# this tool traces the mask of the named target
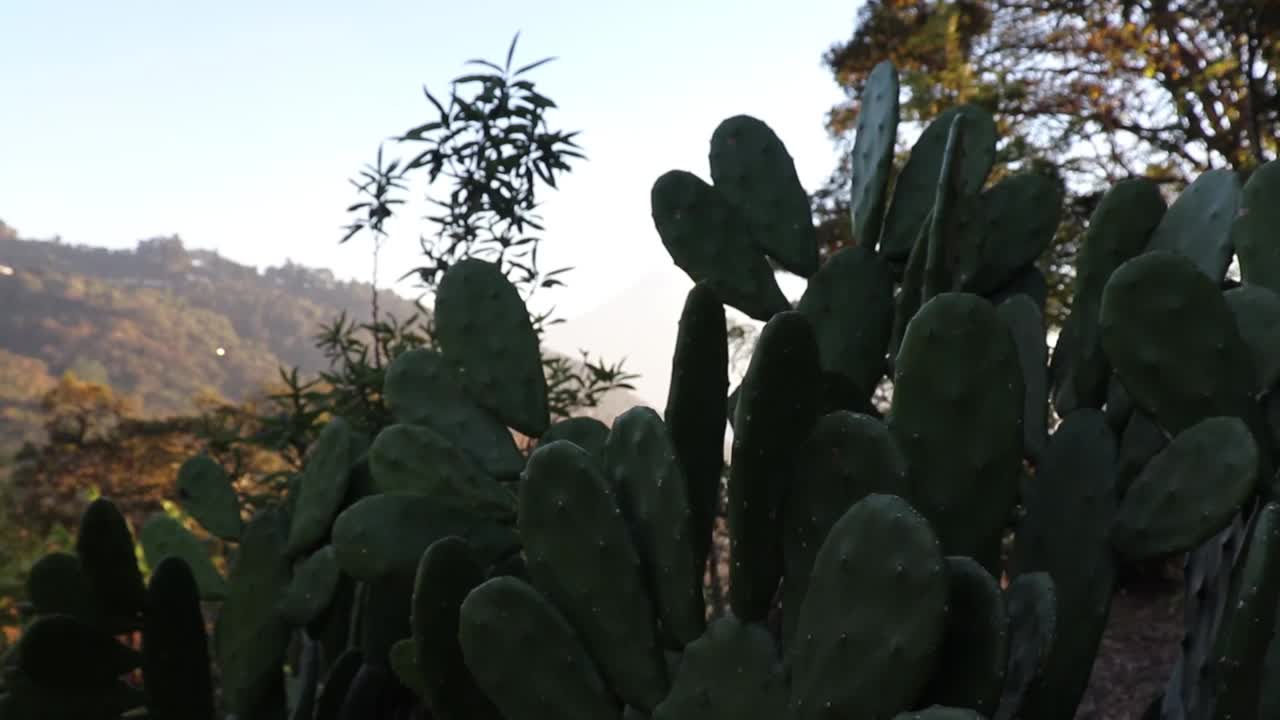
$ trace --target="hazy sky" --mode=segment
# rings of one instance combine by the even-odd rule
[[[514,32],[522,32],[516,62],[557,55],[532,78],[561,105],[552,122],[579,131],[587,158],[545,199],[545,267],[575,266],[554,299],[569,322],[550,339],[568,352],[582,345],[627,361],[646,377],[638,384],[643,398],[661,407],[678,311],[690,282],[670,262],[652,226],[647,195],[654,178],[676,167],[708,177],[706,154],[711,131],[725,117],[747,112],[769,123],[788,145],[806,189],[815,189],[835,164],[835,153],[823,127],[824,113],[841,95],[820,62],[825,48],[851,33],[859,1],[653,0],[645,3],[518,1],[357,0],[225,0],[219,3],[40,1],[3,0],[0,14],[0,217],[27,237],[61,235],[65,242],[131,248],[140,238],[177,233],[192,247],[216,249],[232,260],[262,266],[290,260],[333,269],[340,277],[368,279],[371,266],[367,244],[336,245],[353,195],[347,179],[372,158],[380,140],[432,118],[421,85],[443,93],[472,56],[500,60]],[[413,267],[418,225],[407,225],[382,253],[383,279]]]

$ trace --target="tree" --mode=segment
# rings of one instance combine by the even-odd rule
[[[109,386],[81,379],[69,371],[63,375],[56,386],[41,398],[41,407],[45,414],[44,427],[52,442],[75,445],[81,445],[109,437],[118,424],[136,407],[136,402],[116,395]]]
[[[373,243],[374,271],[370,321],[358,322],[344,314],[321,328],[315,338],[330,367],[313,378],[303,379],[297,369],[280,369],[280,386],[268,396],[262,413],[251,416],[226,411],[208,442],[226,451],[244,442],[279,452],[293,470],[300,470],[305,453],[329,418],[339,415],[370,438],[395,420],[380,395],[389,360],[408,349],[434,346],[430,313],[419,303],[417,313],[401,318],[380,311],[377,291],[378,253],[390,236],[388,222],[397,217],[415,180],[426,183],[426,201],[437,210],[425,218],[430,228],[417,239],[425,263],[400,275],[417,278],[425,296],[433,293],[446,270],[464,258],[477,258],[496,263],[528,303],[536,293],[560,286],[568,268],[543,269],[537,254],[543,240],[537,195],[542,186],[556,187],[556,177],[570,170],[570,161],[584,157],[573,140],[577,133],[553,129],[546,115],[557,104],[538,90],[528,74],[551,58],[513,67],[516,41],[512,40],[503,65],[484,60],[468,61],[479,69],[454,79],[445,103],[423,88],[436,117],[395,137],[396,142],[421,147],[412,157],[389,159],[381,145],[374,160],[351,181],[361,199],[346,210],[354,215],[339,243],[367,235]],[[595,407],[607,392],[634,388],[621,363],[594,361],[582,350],[580,362],[543,350],[542,358],[552,416],[562,419],[581,409]],[[540,338],[548,326],[562,321],[549,312],[529,317]]]
[[[826,126],[847,151],[859,108],[857,101],[870,70],[883,59],[894,61],[902,77],[901,120],[914,128],[949,106],[971,101],[994,112],[1001,137],[996,173],[1003,174],[1039,162],[1056,166],[1067,184],[1068,199],[1059,241],[1045,263],[1058,301],[1065,301],[1079,231],[1105,188],[1124,176],[1144,175],[1164,184],[1172,194],[1204,170],[1227,166],[1243,173],[1276,156],[1280,135],[1280,5],[1264,0],[868,0],[860,11],[852,37],[831,47],[823,60],[849,98],[830,110]],[[814,199],[827,247],[848,245],[847,165],[841,166]],[[900,151],[908,148],[906,133],[900,133]]]
[[[422,147],[413,157],[384,163],[382,148],[353,184],[365,199],[348,208],[357,214],[341,243],[363,232],[372,236],[375,252],[388,235],[385,225],[404,202],[410,179],[422,177],[428,187],[425,199],[439,211],[424,218],[434,227],[418,237],[424,264],[404,274],[417,277],[425,294],[432,294],[446,271],[463,258],[478,258],[497,263],[528,303],[538,291],[562,286],[567,267],[546,270],[539,266],[538,249],[544,240],[537,196],[542,185],[555,189],[557,176],[570,170],[570,161],[585,159],[574,139],[578,133],[552,129],[546,114],[558,105],[539,91],[527,73],[555,59],[546,58],[513,68],[518,33],[509,47],[503,66],[481,58],[466,62],[477,70],[454,79],[447,103],[443,103],[424,87],[424,94],[437,113],[434,119],[405,131],[397,140]],[[581,368],[564,356],[543,353],[553,413],[563,417],[580,408],[594,407],[605,393],[618,388],[632,389],[621,365],[593,362],[583,350]],[[551,311],[530,316],[540,338],[549,326],[563,321]],[[442,178],[449,188],[443,195],[433,192]]]

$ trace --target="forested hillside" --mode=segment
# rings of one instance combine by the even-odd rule
[[[24,239],[0,222],[0,434],[0,450],[14,446],[38,427],[39,399],[65,371],[112,387],[118,394],[131,397],[141,417],[161,417],[191,411],[194,398],[202,392],[237,401],[278,376],[278,368],[286,365],[311,374],[327,366],[314,338],[318,330],[344,312],[358,321],[368,318],[371,288],[364,283],[338,281],[330,272],[290,263],[262,271],[227,260],[211,252],[186,248],[178,236],[141,241],[135,250],[117,250]],[[417,310],[412,302],[390,292],[380,293],[380,309],[402,320]]]

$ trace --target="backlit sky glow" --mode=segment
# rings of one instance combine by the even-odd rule
[[[516,62],[559,56],[532,77],[561,107],[552,122],[576,131],[587,156],[545,200],[544,267],[574,266],[565,288],[549,296],[568,320],[549,339],[560,350],[588,347],[610,358],[627,357],[643,400],[662,407],[678,312],[690,283],[664,252],[649,216],[648,187],[664,171],[681,167],[707,178],[706,153],[711,132],[723,118],[746,112],[768,122],[787,144],[806,189],[816,189],[837,161],[823,126],[825,111],[842,96],[820,62],[826,47],[851,33],[858,3],[820,1],[788,3],[755,0],[642,3],[393,0],[188,3],[128,0],[111,3],[11,0],[0,5],[0,218],[32,239],[60,235],[67,243],[129,248],[142,238],[178,233],[190,247],[216,250],[234,261],[260,266],[292,261],[331,269],[341,278],[370,279],[371,261],[368,243],[337,244],[353,194],[347,180],[372,158],[380,140],[430,118],[422,84],[442,94],[470,57],[500,60],[514,32],[522,32]],[[404,224],[381,253],[383,281],[414,266],[418,224]]]

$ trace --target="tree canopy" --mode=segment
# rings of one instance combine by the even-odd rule
[[[995,176],[1043,162],[1057,168],[1069,191],[1063,229],[1046,267],[1062,301],[1078,231],[1105,187],[1125,177],[1146,175],[1175,193],[1202,171],[1226,166],[1244,174],[1277,155],[1280,134],[1280,4],[1260,0],[866,0],[851,36],[828,49],[823,61],[848,97],[829,111],[826,127],[840,144],[850,146],[863,84],[878,61],[892,60],[900,71],[902,123],[914,129],[949,106],[972,102],[994,112],[1001,137]],[[827,246],[848,245],[847,167],[841,166],[815,198]],[[899,151],[906,151],[914,135],[900,132]]]

